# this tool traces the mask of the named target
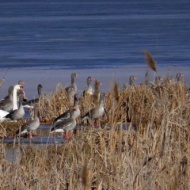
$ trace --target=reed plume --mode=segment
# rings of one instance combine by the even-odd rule
[[[147,63],[151,69],[157,73],[157,67],[156,62],[153,58],[150,52],[146,50],[144,51],[145,55],[145,58]]]

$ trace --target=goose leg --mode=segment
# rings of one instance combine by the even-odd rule
[[[69,139],[68,132],[66,131],[63,137],[67,140]]]
[[[99,128],[100,127],[100,123],[99,119],[96,119],[94,125],[95,128]]]
[[[95,126],[95,124],[94,119],[91,119],[91,124],[94,128]]]
[[[32,139],[33,138],[32,133],[33,132],[29,132],[29,138]]]
[[[72,133],[70,135],[69,132],[66,132],[64,136],[65,139],[70,140],[73,136],[73,131],[69,131]]]

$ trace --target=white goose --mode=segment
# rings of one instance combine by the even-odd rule
[[[12,101],[13,105],[13,110],[14,110],[18,109],[17,100],[17,91],[21,89],[20,86],[22,86],[18,84],[14,86],[13,91],[13,103]],[[8,116],[9,112],[8,111],[0,110],[0,121],[3,121],[7,118],[5,118],[7,114]]]
[[[16,121],[23,118],[25,114],[25,111],[22,104],[23,103],[23,99],[20,97],[19,101],[19,105],[18,109],[13,110],[8,114],[4,117],[6,118],[14,121]]]

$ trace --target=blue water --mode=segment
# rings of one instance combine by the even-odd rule
[[[8,2],[4,1],[0,1],[0,68],[27,68],[36,67],[49,69],[54,68],[76,69],[93,68],[110,68],[121,67],[127,65],[145,65],[143,50],[149,50],[159,65],[163,66],[174,65],[181,65],[185,66],[190,65],[190,1],[181,0],[162,0],[158,1],[154,0],[148,0],[144,1],[138,0],[82,0],[84,1],[70,0],[65,1],[61,0],[48,1],[36,0],[25,1],[23,0],[13,0]]]

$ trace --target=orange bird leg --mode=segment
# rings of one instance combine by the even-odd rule
[[[99,119],[95,119],[95,123],[94,126],[95,128],[99,128],[100,127],[100,123]]]
[[[33,132],[29,132],[29,138],[32,139],[33,138],[32,133]]]
[[[68,140],[70,140],[71,139],[73,135],[73,131],[69,131],[72,133],[70,135],[69,132],[67,132],[64,134],[64,138]]]
[[[90,123],[94,128],[94,120],[91,120]]]
[[[68,140],[69,138],[67,130],[63,136],[64,138]]]

